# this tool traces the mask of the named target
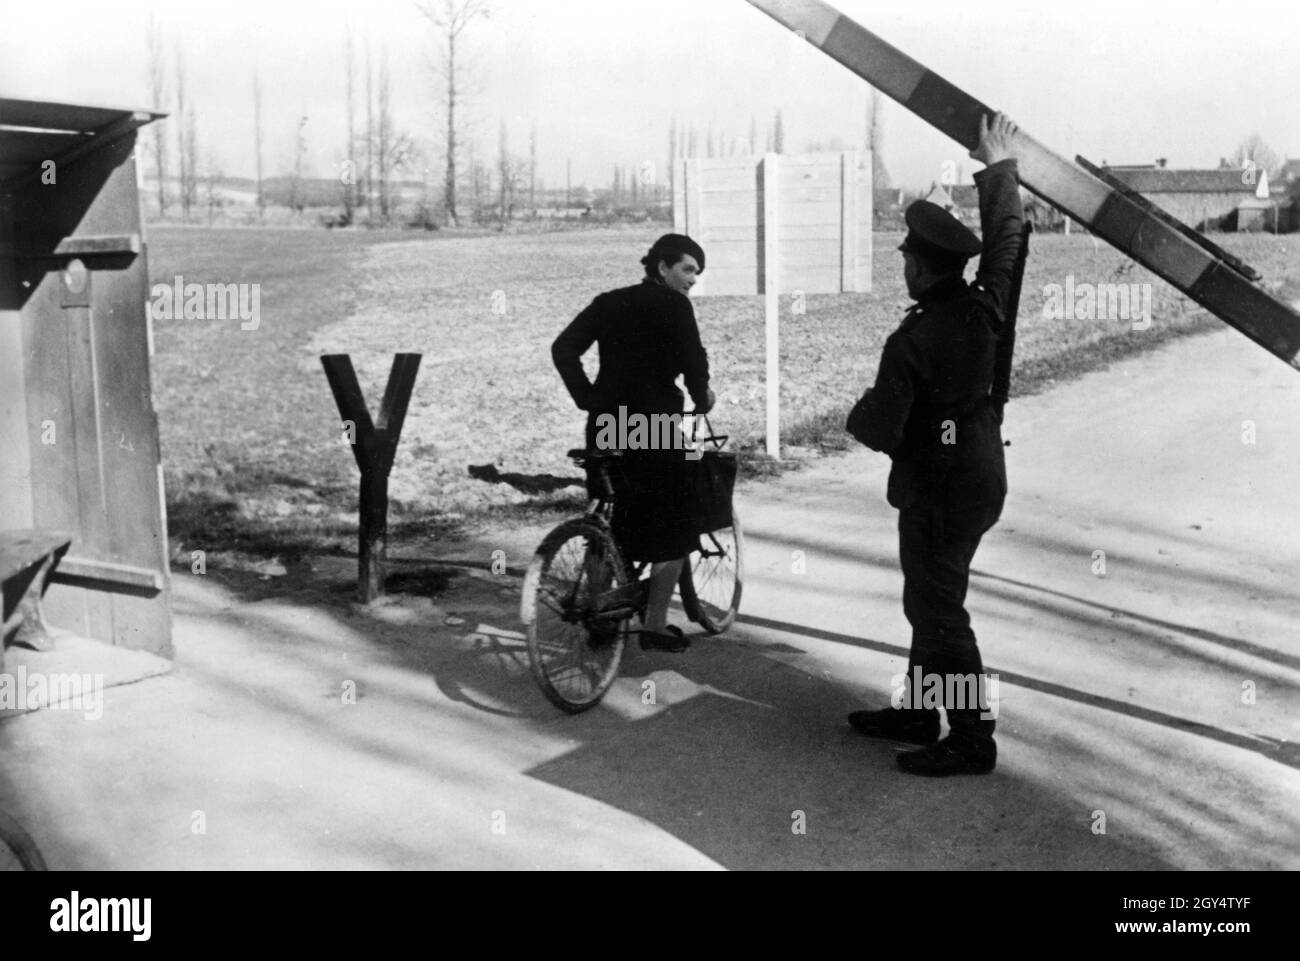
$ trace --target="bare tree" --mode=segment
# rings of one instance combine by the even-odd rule
[[[220,161],[213,149],[209,148],[204,155],[204,199],[207,209],[207,216],[208,226],[213,226],[216,210],[222,206],[223,201],[217,191],[217,185],[223,179],[224,175]]]
[[[1259,133],[1253,133],[1240,143],[1233,155],[1234,165],[1241,168],[1266,172],[1270,180],[1275,179],[1281,171],[1284,161],[1262,138]]]
[[[343,181],[343,192],[346,223],[351,224],[357,204],[357,172],[355,114],[355,57],[354,40],[350,24],[345,29],[345,56],[347,115],[347,167]]]
[[[161,26],[151,12],[149,17],[147,30],[148,76],[153,109],[166,113],[167,99],[165,51]],[[164,124],[155,124],[152,129],[155,166],[157,171],[159,216],[165,216],[167,203],[166,180],[167,167],[166,130]]]
[[[476,223],[481,219],[485,187],[482,167],[477,158],[476,143],[470,139],[467,150],[467,161],[470,178],[471,193],[473,209],[472,217]]]
[[[535,123],[531,127],[530,135],[529,156],[529,208],[536,208],[537,176],[537,127]]]
[[[425,230],[435,230],[438,226],[435,214],[433,180],[427,163],[423,166],[422,179],[422,194],[415,222]]]
[[[303,184],[306,161],[306,151],[305,128],[309,118],[304,114],[298,122],[295,140],[294,157],[289,190],[289,206],[297,214],[301,214],[306,205],[305,190]]]
[[[182,201],[187,223],[193,208],[199,203],[199,142],[197,126],[197,112],[192,102],[186,110],[182,153],[183,152],[186,179],[182,186]]]
[[[376,150],[380,219],[387,225],[390,215],[390,169],[393,134],[393,125],[391,107],[392,85],[388,62],[388,49],[386,44],[381,50],[378,84],[376,143]]]
[[[509,214],[509,205],[511,193],[512,179],[511,164],[508,145],[508,134],[506,122],[502,119],[499,126],[498,161],[499,193],[499,229],[504,230]]]
[[[185,61],[178,42],[174,52],[176,75],[176,125],[178,145],[178,158],[180,189],[180,197],[183,219],[188,223],[190,212],[190,202],[189,181],[191,174],[187,167],[188,154],[186,150],[188,105],[187,98]]]
[[[197,205],[199,198],[199,158],[200,154],[196,111],[192,105],[187,116],[186,149],[186,165],[189,176],[186,194],[186,204],[187,212]]]
[[[408,167],[416,157],[414,141],[410,136],[398,130],[395,123],[392,106],[393,100],[393,84],[389,68],[388,49],[386,45],[381,52],[377,97],[376,144],[376,176],[378,190],[380,218],[386,225],[396,212],[397,202],[394,186],[394,174]]]
[[[678,122],[675,117],[671,119],[669,129],[668,162],[668,178],[670,186],[675,183],[676,173],[676,165],[679,149]]]
[[[882,109],[883,103],[880,92],[873,88],[868,107],[867,130],[867,147],[872,153],[872,180],[874,188],[889,188],[892,183],[883,159],[884,137]]]
[[[375,135],[373,82],[374,78],[370,41],[367,37],[365,57],[366,83],[366,165],[364,177],[365,202],[367,211],[367,221],[374,222],[373,194],[374,155]]]
[[[256,169],[257,203],[259,219],[264,219],[266,205],[263,182],[263,135],[262,112],[262,89],[259,70],[255,67],[253,81]]]
[[[417,10],[430,22],[437,34],[443,53],[440,63],[440,71],[445,82],[446,132],[445,155],[445,212],[448,226],[456,226],[457,219],[456,185],[457,181],[457,153],[460,130],[458,126],[458,110],[462,105],[464,87],[458,55],[458,47],[465,32],[476,20],[490,16],[488,0],[416,0]]]

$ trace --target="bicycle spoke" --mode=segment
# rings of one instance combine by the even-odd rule
[[[689,578],[695,615],[701,624],[713,634],[726,629],[734,619],[740,595],[741,584],[739,526],[703,534],[696,550],[690,558]]]
[[[595,706],[615,678],[623,652],[624,638],[609,629],[617,630],[625,616],[621,604],[611,610],[600,612],[606,601],[618,599],[626,577],[612,542],[597,522],[587,519],[570,521],[550,533],[539,550],[540,568],[533,576],[537,579],[528,636],[529,661],[535,678],[553,704],[572,714]]]

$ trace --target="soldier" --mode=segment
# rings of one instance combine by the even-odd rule
[[[995,765],[994,721],[986,699],[982,660],[964,605],[971,563],[981,539],[1000,517],[1007,489],[1000,426],[1006,397],[992,397],[997,341],[1004,328],[1021,241],[1022,209],[1018,188],[1018,167],[1011,139],[1017,127],[1000,114],[981,118],[979,144],[970,155],[988,166],[976,175],[984,243],[942,208],[921,200],[905,211],[909,232],[902,246],[908,294],[916,301],[885,345],[875,383],[853,409],[846,428],[858,441],[893,458],[886,496],[899,513],[900,561],[904,578],[903,607],[913,631],[906,683],[894,692],[891,708],[850,713],[848,722],[863,734],[922,745],[922,749],[899,754],[898,763],[905,772],[933,776],[990,772]],[[976,281],[968,286],[962,276],[968,259],[982,252]],[[948,714],[950,735],[941,742],[937,699]]]

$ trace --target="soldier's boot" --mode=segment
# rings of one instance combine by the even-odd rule
[[[947,713],[950,730],[948,738],[920,751],[907,752],[898,756],[899,767],[905,772],[923,776],[938,777],[966,774],[987,774],[996,767],[997,751],[993,735],[996,725],[986,702],[977,707],[948,707]]]
[[[898,756],[898,765],[904,772],[921,776],[938,777],[967,774],[986,774],[992,772],[996,765],[997,752],[995,742],[990,738],[977,740],[966,738],[958,733],[921,750],[904,752]]]
[[[940,727],[939,712],[933,709],[891,708],[878,710],[853,712],[848,715],[849,724],[856,730],[866,736],[922,745],[932,745],[939,741]]]

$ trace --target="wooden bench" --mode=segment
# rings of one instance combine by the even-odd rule
[[[49,650],[52,644],[41,610],[40,604],[52,574],[71,544],[72,536],[66,533],[46,530],[0,530],[0,583],[3,589],[0,654],[0,669],[3,669],[3,649],[11,644],[20,644],[36,650]]]

